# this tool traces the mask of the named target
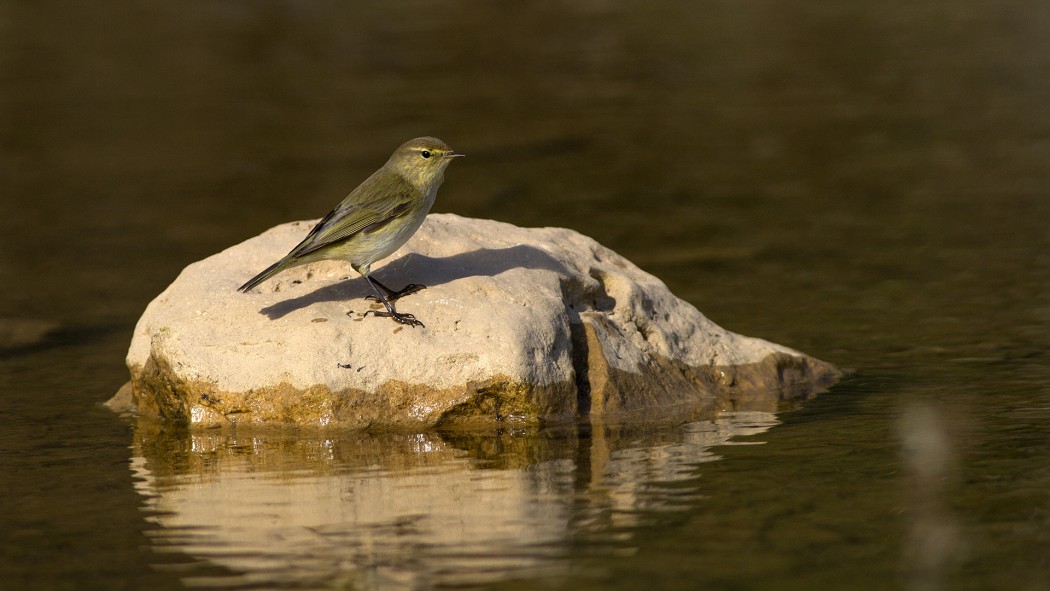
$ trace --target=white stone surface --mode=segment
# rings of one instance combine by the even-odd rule
[[[137,403],[168,404],[156,396],[182,397],[165,416],[204,423],[223,417],[255,422],[292,421],[374,424],[437,423],[456,405],[475,404],[482,389],[499,402],[509,384],[530,404],[509,403],[507,416],[535,420],[565,419],[577,414],[577,393],[591,414],[598,415],[715,399],[710,383],[691,374],[725,376],[723,387],[732,387],[734,368],[764,363],[781,375],[785,359],[795,370],[792,384],[778,384],[784,375],[760,377],[762,386],[797,386],[800,379],[815,387],[835,379],[835,368],[785,347],[730,332],[712,323],[694,307],[671,294],[662,282],[583,234],[560,228],[527,229],[493,221],[432,213],[415,236],[393,256],[373,266],[373,276],[395,290],[414,282],[429,286],[396,302],[397,311],[414,314],[426,327],[411,327],[362,313],[379,305],[363,299],[371,290],[346,263],[331,261],[290,269],[244,295],[236,287],[287,252],[308,232],[314,222],[287,223],[187,267],[147,308],[136,328],[127,358]],[[316,413],[258,412],[252,395],[280,385],[286,393],[267,400],[272,405],[292,404],[296,390],[334,399],[310,402]],[[358,409],[352,420],[338,408],[375,403],[386,407],[373,411]],[[619,384],[615,404],[607,401],[608,384]],[[168,393],[155,391],[158,378],[173,385]],[[394,383],[400,399],[373,401],[371,397],[388,397]],[[651,382],[661,392],[633,392]],[[660,377],[684,369],[689,376]]]

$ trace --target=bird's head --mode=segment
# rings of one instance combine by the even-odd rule
[[[436,182],[440,183],[443,179],[443,171],[452,160],[463,155],[454,151],[442,140],[432,137],[420,137],[408,141],[398,147],[385,165],[407,180],[422,189],[429,187]]]

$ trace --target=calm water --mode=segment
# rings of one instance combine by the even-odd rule
[[[869,2],[568,2],[546,7],[477,1],[452,3],[214,2],[0,3],[0,476],[0,588],[9,589],[610,589],[1044,589],[1050,586],[1050,56],[1050,5],[1041,1]],[[283,221],[321,216],[405,138],[436,134],[470,157],[450,171],[436,209],[528,225],[568,226],[593,236],[664,279],[672,289],[728,329],[781,342],[856,371],[827,394],[779,413],[743,412],[677,425],[464,434],[184,433],[120,418],[99,406],[127,379],[123,359],[137,315],[188,264]]]

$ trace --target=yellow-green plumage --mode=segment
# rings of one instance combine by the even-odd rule
[[[403,324],[422,324],[411,315],[397,313],[391,304],[393,300],[423,288],[413,284],[400,291],[390,290],[370,276],[370,265],[394,252],[416,232],[434,203],[438,189],[443,181],[443,172],[453,158],[460,156],[441,140],[431,137],[422,137],[408,141],[398,147],[387,162],[347,196],[340,204],[323,218],[299,244],[284,257],[241,286],[238,291],[246,292],[285,269],[319,260],[332,259],[347,260],[355,270],[363,275],[387,309],[387,313],[377,312],[379,316],[388,316]]]

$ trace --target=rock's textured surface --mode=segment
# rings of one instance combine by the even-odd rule
[[[416,426],[507,420],[532,423],[573,419],[579,415],[622,418],[635,414],[704,412],[744,400],[804,397],[836,380],[839,372],[830,365],[787,348],[724,330],[669,292],[662,282],[593,240],[568,229],[526,229],[492,221],[435,213],[400,251],[373,269],[374,275],[395,290],[408,283],[423,283],[429,288],[397,301],[397,310],[414,314],[427,326],[409,327],[362,314],[377,304],[361,299],[370,293],[367,284],[343,262],[324,262],[288,270],[247,295],[236,292],[237,286],[288,251],[311,229],[311,221],[285,224],[186,268],[176,281],[149,305],[136,327],[127,359],[135,405],[141,413],[205,426],[235,423],[290,423],[307,425]]]

